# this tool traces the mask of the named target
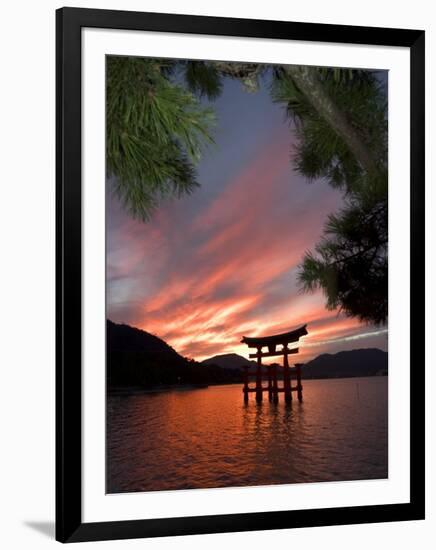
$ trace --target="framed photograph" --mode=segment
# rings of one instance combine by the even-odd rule
[[[424,519],[424,31],[65,8],[57,11],[57,465],[56,539],[66,542]]]

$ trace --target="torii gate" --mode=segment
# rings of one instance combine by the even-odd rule
[[[249,388],[248,366],[244,368],[244,385],[243,389],[244,397],[244,401],[248,403],[248,396],[250,392],[256,392],[256,402],[262,402],[263,391],[268,391],[269,399],[276,403],[278,402],[278,393],[283,391],[286,403],[292,401],[292,391],[297,391],[298,400],[302,402],[301,364],[295,364],[296,370],[296,386],[291,386],[291,373],[288,360],[288,355],[297,354],[299,350],[298,348],[288,348],[288,344],[297,342],[299,338],[308,334],[306,324],[297,329],[286,333],[262,337],[243,337],[241,343],[247,344],[249,348],[257,348],[257,352],[249,355],[249,358],[257,358],[256,383],[255,388]],[[262,386],[262,357],[283,356],[283,387],[279,389],[277,381],[277,366],[266,365],[267,368],[268,384],[267,388]],[[264,347],[268,348],[268,352],[261,352]],[[278,345],[282,345],[282,349],[276,350]]]

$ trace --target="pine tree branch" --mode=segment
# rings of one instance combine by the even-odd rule
[[[373,158],[371,152],[363,141],[358,133],[351,125],[347,119],[343,111],[337,107],[330,97],[326,94],[314,68],[302,66],[287,66],[286,71],[291,77],[297,85],[300,90],[306,97],[312,106],[318,113],[346,143],[363,169],[370,174],[375,174],[378,172],[377,165]]]
[[[330,266],[337,265],[341,263],[345,263],[355,258],[363,255],[369,252],[374,250],[374,254],[373,259],[378,251],[381,247],[388,244],[388,240],[384,241],[380,241],[379,243],[368,246],[363,249],[344,257],[336,259],[328,264]]]
[[[263,65],[250,63],[227,62],[221,61],[217,61],[213,63],[215,67],[219,72],[225,76],[231,76],[229,77],[244,79],[251,78],[260,74],[264,67]]]

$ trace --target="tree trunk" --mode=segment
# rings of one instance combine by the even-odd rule
[[[311,67],[299,66],[287,66],[286,70],[313,107],[318,113],[346,143],[363,169],[369,173],[373,173],[377,172],[377,167],[370,151],[357,132],[351,125],[343,112],[336,105],[326,93],[318,77],[315,69]]]
[[[378,173],[378,168],[370,150],[364,142],[358,132],[349,122],[345,114],[334,102],[325,91],[322,83],[318,77],[316,69],[312,67],[290,65],[285,68],[300,90],[318,113],[345,142],[361,167],[369,174],[374,174]],[[260,64],[225,62],[216,62],[215,66],[221,74],[248,81],[257,79],[264,66]]]

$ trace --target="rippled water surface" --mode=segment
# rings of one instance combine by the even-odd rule
[[[265,400],[257,406],[252,393],[248,404],[244,406],[241,385],[213,386],[208,388],[128,396],[109,396],[108,401],[107,463],[107,492],[143,491],[288,483],[386,478],[388,474],[387,415],[387,377],[362,378],[304,381],[304,402],[285,405],[282,400],[277,406]]]

